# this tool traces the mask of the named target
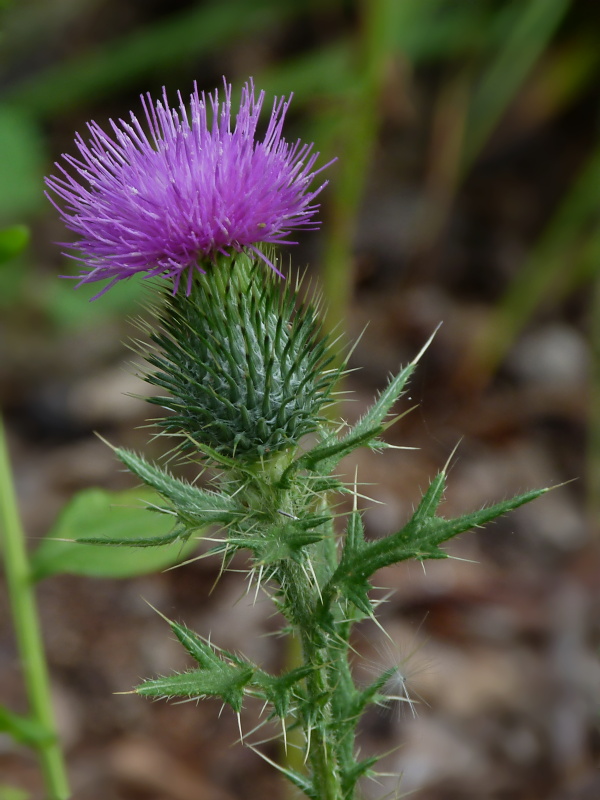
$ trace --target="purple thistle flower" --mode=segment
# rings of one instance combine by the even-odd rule
[[[313,201],[327,183],[309,191],[313,178],[327,166],[313,169],[319,154],[312,152],[313,144],[287,143],[281,132],[291,98],[275,98],[264,139],[256,140],[257,125],[264,98],[262,90],[256,99],[252,80],[244,86],[240,106],[232,131],[231,86],[225,83],[224,100],[220,103],[217,90],[207,97],[194,86],[188,110],[178,92],[178,108],[170,108],[164,89],[162,100],[154,103],[150,95],[141,98],[149,130],[148,136],[132,112],[129,121],[110,122],[114,136],[109,136],[94,122],[89,123],[90,141],[75,136],[80,157],[62,156],[76,176],[57,163],[61,175],[45,179],[49,188],[65,201],[62,208],[49,196],[67,226],[80,237],[75,243],[64,245],[79,251],[81,256],[70,256],[86,264],[78,285],[110,278],[101,294],[117,282],[138,273],[173,278],[175,293],[186,269],[188,294],[194,274],[220,255],[230,256],[233,251],[251,251],[278,272],[258,244],[296,244],[287,238],[293,229],[317,229],[318,223],[313,218],[319,206]],[[209,124],[208,103],[213,111]]]

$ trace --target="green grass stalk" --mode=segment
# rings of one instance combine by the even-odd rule
[[[326,244],[322,280],[325,303],[328,310],[326,324],[329,330],[344,330],[353,288],[352,252],[356,219],[362,197],[379,127],[379,101],[393,42],[390,35],[397,8],[395,0],[370,0],[364,3],[356,53],[355,78],[342,101],[345,107],[340,116],[339,137],[333,148],[339,157],[338,172],[332,190],[330,218],[328,222],[329,237]]]
[[[25,685],[30,705],[30,718],[45,734],[31,743],[38,753],[46,788],[46,800],[68,800],[70,795],[63,758],[56,731],[51,700],[48,673],[26,549],[23,530],[17,504],[2,420],[0,420],[0,526],[3,532],[2,539],[5,571],[17,642],[21,658]]]

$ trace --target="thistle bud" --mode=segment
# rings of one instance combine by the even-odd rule
[[[144,376],[150,384],[168,390],[170,396],[152,397],[149,401],[173,412],[158,421],[168,433],[184,435],[188,445],[204,444],[221,454],[251,463],[298,445],[300,439],[319,425],[321,408],[329,399],[338,371],[325,369],[331,360],[326,339],[320,336],[321,328],[315,307],[309,305],[296,309],[294,289],[282,288],[275,272],[267,273],[244,253],[232,259],[222,258],[206,276],[200,276],[193,282],[190,294],[168,295],[157,329],[150,335],[157,349],[145,357],[154,370]]]

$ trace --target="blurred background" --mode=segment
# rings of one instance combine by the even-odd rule
[[[356,634],[356,671],[360,681],[398,663],[403,680],[397,689],[415,700],[367,717],[361,727],[362,752],[389,751],[381,769],[396,776],[363,786],[366,798],[412,796],[421,800],[590,800],[600,797],[600,558],[598,542],[600,507],[600,285],[597,275],[600,253],[600,6],[592,0],[171,0],[17,0],[1,4],[0,227],[25,223],[32,237],[24,252],[0,265],[0,395],[26,530],[33,551],[74,493],[92,486],[123,490],[135,486],[97,436],[159,457],[159,442],[147,443],[147,405],[130,394],[147,392],[125,342],[137,332],[130,319],[144,313],[141,283],[130,281],[90,304],[97,288],[73,290],[73,282],[57,278],[75,270],[55,243],[69,238],[43,193],[43,178],[90,118],[101,124],[139,110],[141,92],[212,90],[226,76],[238,89],[249,76],[270,96],[294,92],[286,136],[315,142],[324,162],[337,155],[322,197],[322,231],[305,235],[290,255],[298,270],[306,266],[326,295],[330,318],[356,346],[347,387],[355,393],[339,412],[348,421],[357,418],[389,375],[412,358],[442,321],[399,412],[416,407],[386,434],[390,442],[418,449],[365,454],[344,468],[365,483],[365,521],[371,538],[398,528],[453,450],[445,511],[451,516],[531,488],[568,483],[484,530],[464,535],[450,545],[453,560],[385,569],[378,582],[393,591],[381,614],[392,641],[367,625]],[[57,574],[40,582],[38,594],[61,733],[65,744],[74,796],[86,800],[237,800],[284,797],[283,783],[256,754],[238,744],[237,720],[215,703],[169,705],[121,695],[143,678],[187,666],[182,653],[146,601],[214,641],[276,670],[284,660],[269,601],[246,599],[241,575],[226,574],[211,593],[220,564],[207,558],[168,572],[120,580]],[[33,755],[0,735],[0,783],[3,800],[43,797]],[[27,710],[7,600],[0,592],[0,702],[19,712]],[[252,729],[258,710],[248,707],[244,729]],[[266,744],[264,754],[277,759],[277,746]]]

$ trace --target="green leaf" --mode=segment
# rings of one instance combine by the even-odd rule
[[[307,479],[306,484],[310,491],[317,493],[337,492],[346,493],[350,491],[341,480],[331,477],[323,477],[309,476]]]
[[[29,243],[30,235],[29,229],[23,225],[14,225],[0,231],[0,264],[8,261],[21,253]]]
[[[239,712],[242,706],[245,688],[252,678],[253,668],[230,664],[218,658],[218,662],[208,669],[199,669],[143,682],[135,690],[138,695],[157,698],[186,697],[191,698],[218,697],[231,706],[235,712]]]
[[[311,665],[305,665],[278,676],[274,676],[260,670],[255,671],[252,681],[252,686],[258,688],[265,698],[273,705],[275,715],[283,719],[288,715],[294,688],[298,682],[309,675],[315,668]]]
[[[356,434],[352,431],[342,440],[335,440],[333,444],[329,439],[311,449],[290,465],[282,477],[282,485],[288,475],[299,469],[304,468],[314,471],[318,469],[321,474],[326,474],[345,456],[362,446],[366,445],[375,438],[382,430],[382,426],[378,425],[368,430],[362,431]]]
[[[195,697],[216,696],[228,703],[237,713],[241,709],[245,689],[255,673],[256,667],[246,660],[226,651],[221,651],[185,626],[165,618],[180,642],[199,665],[200,669],[147,681],[135,688],[139,695],[170,698],[174,696]]]
[[[419,507],[407,525],[398,533],[369,545],[368,550],[363,552],[364,559],[377,569],[410,558],[421,560],[429,558],[443,558],[447,556],[438,546],[461,533],[489,522],[516,508],[537,498],[548,491],[547,489],[534,490],[471,513],[450,520],[434,516],[433,504],[437,503],[443,487],[441,480],[443,472],[435,478]]]
[[[405,387],[417,364],[432,340],[434,333],[415,358],[395,376],[390,379],[388,385],[378,397],[372,406],[344,437],[339,439],[334,435],[329,436],[309,451],[305,453],[292,463],[284,473],[281,480],[283,486],[298,469],[305,468],[326,475],[330,474],[342,458],[362,446],[377,448],[386,445],[377,438],[385,427],[384,423],[393,405],[405,391]]]
[[[239,518],[243,513],[234,500],[225,495],[201,489],[172,476],[165,470],[149,462],[141,456],[126,449],[116,448],[115,452],[118,458],[138,477],[147,485],[159,492],[172,503],[177,514],[182,521],[194,526],[205,526],[215,523],[228,524]]]
[[[391,378],[387,386],[380,394],[375,402],[356,424],[352,429],[349,435],[359,435],[370,430],[383,423],[393,405],[400,397],[404,393],[406,385],[416,367],[418,361],[425,349],[430,344],[431,338],[416,358],[396,375]]]
[[[435,521],[435,525],[428,537],[432,544],[439,544],[461,533],[476,527],[479,527],[547,493],[550,489],[541,489],[531,491],[515,497],[453,519],[448,520],[438,517]]]
[[[318,800],[322,796],[315,790],[313,782],[310,778],[290,768],[285,768],[270,762],[279,769],[280,772],[287,777],[290,782],[297,788],[301,790],[310,800]]]
[[[415,524],[419,524],[434,517],[441,501],[442,500],[446,482],[446,473],[442,470],[434,479],[429,486],[412,518],[411,522]]]
[[[330,609],[335,598],[340,594],[344,597],[365,615],[369,617],[373,616],[373,608],[368,596],[371,586],[366,576],[370,574],[368,570],[364,571],[364,565],[361,553],[369,547],[364,537],[364,528],[360,513],[355,510],[350,514],[344,538],[343,550],[339,564],[334,574],[323,590],[321,600],[317,608],[317,616],[320,626],[326,630],[333,631],[334,620]]]
[[[0,732],[4,732],[8,734],[16,741],[27,746],[36,747],[53,740],[53,735],[41,724],[28,716],[17,714],[0,705]]]
[[[371,756],[355,763],[349,768],[344,770],[342,777],[342,785],[346,797],[352,797],[354,788],[358,780],[362,777],[369,775],[373,766],[379,761],[380,756]]]
[[[122,545],[114,546],[84,544],[77,540],[88,538],[123,541],[145,538],[163,540],[172,537],[174,517],[152,512],[147,508],[161,502],[161,497],[143,488],[118,493],[95,489],[86,490],[76,495],[66,507],[45,539],[33,554],[31,560],[32,579],[39,580],[54,574],[67,573],[100,577],[128,577],[151,573],[173,565],[186,557],[197,543],[193,540],[186,543],[177,542],[161,547],[148,547],[144,549]]]
[[[358,511],[353,511],[349,517],[344,543],[344,547],[342,559],[352,557],[359,553],[365,545],[364,528],[361,516]]]
[[[359,716],[368,704],[375,702],[382,699],[380,691],[390,679],[394,677],[399,670],[399,666],[393,666],[380,674],[378,678],[365,689],[357,693],[354,699],[353,706],[351,713],[355,716]]]
[[[306,456],[314,458],[315,453],[321,463],[319,468],[322,474],[329,474],[344,456],[361,446],[366,446],[376,449],[386,446],[385,442],[378,439],[378,435],[386,428],[385,422],[395,402],[405,393],[406,385],[422,356],[431,343],[436,331],[434,332],[414,359],[396,375],[391,377],[387,386],[379,395],[373,404],[345,436],[333,446],[327,441]],[[331,452],[329,456],[321,454],[326,451],[328,446]]]
[[[331,517],[327,515],[319,515],[307,514],[305,518],[294,520],[289,520],[279,525],[271,525],[266,536],[262,531],[256,536],[248,537],[243,545],[252,550],[258,562],[263,565],[271,565],[290,558],[296,560],[302,559],[304,548],[323,540],[329,534],[324,526],[331,521]]]
[[[214,646],[210,644],[197,634],[185,626],[173,621],[169,621],[170,626],[177,638],[187,651],[197,662],[202,669],[208,670],[223,663],[223,660],[217,652]],[[239,665],[253,669],[252,665],[236,657],[232,658],[231,654],[227,653],[226,656],[233,660]]]
[[[436,476],[411,519],[400,531],[382,539],[367,543],[356,553],[350,553],[341,560],[337,569],[323,591],[322,615],[324,614],[335,596],[336,591],[340,592],[366,613],[368,599],[366,595],[368,588],[367,579],[379,569],[410,558],[419,560],[448,557],[446,553],[439,549],[440,544],[461,533],[489,522],[545,494],[549,489],[533,490],[489,507],[449,520],[434,515],[441,499],[445,481],[445,471]]]
[[[374,618],[374,609],[370,600],[368,594],[372,587],[368,580],[359,576],[350,576],[341,578],[338,584],[341,594],[367,617]]]
[[[356,572],[351,566],[346,575],[342,576],[337,584],[340,593],[360,611],[368,617],[372,617],[374,613],[373,607],[369,598],[368,594],[372,587],[366,577]],[[345,565],[361,562],[361,554],[368,546],[364,537],[364,528],[361,516],[358,510],[350,513],[344,541],[344,547],[340,564],[340,574],[345,573]]]
[[[231,471],[238,472],[249,477],[254,477],[252,471],[242,463],[233,458],[227,456],[214,449],[204,442],[200,442],[189,436],[188,438],[195,448],[205,456],[208,461],[214,462],[214,464]]]

